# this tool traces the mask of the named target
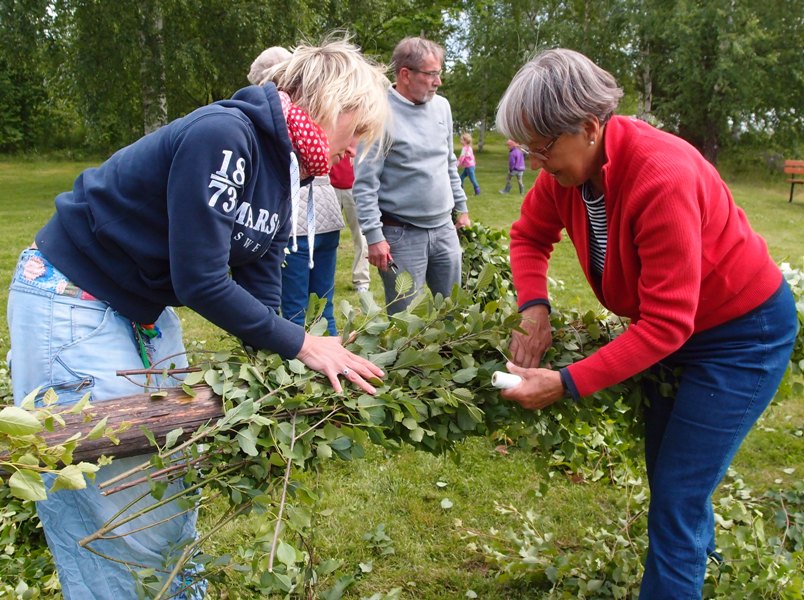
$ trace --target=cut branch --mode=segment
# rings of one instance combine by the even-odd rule
[[[156,451],[140,429],[144,427],[151,431],[159,444],[164,444],[165,436],[171,431],[182,427],[183,432],[177,443],[187,438],[200,427],[223,416],[222,399],[207,386],[199,386],[194,389],[196,395],[192,397],[179,388],[170,389],[165,396],[154,396],[148,393],[139,394],[93,403],[90,409],[81,414],[62,414],[66,425],[43,435],[49,447],[65,441],[79,431],[82,435],[73,456],[74,461],[94,461],[103,455],[119,458],[151,453]],[[116,428],[127,422],[131,425],[129,429],[118,434],[119,443],[115,444],[105,436],[91,441],[84,438],[103,418],[107,418],[107,427]],[[92,419],[85,420],[88,413]]]

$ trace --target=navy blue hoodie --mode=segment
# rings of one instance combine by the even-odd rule
[[[278,94],[273,84],[243,88],[229,100],[213,103],[176,120],[115,153],[99,167],[88,169],[77,177],[72,191],[57,195],[55,216],[36,235],[37,246],[49,261],[78,286],[107,303],[124,317],[140,323],[153,323],[166,306],[186,306],[253,347],[269,349],[289,358],[297,355],[303,343],[304,329],[277,315],[281,293],[281,266],[290,228],[290,155],[292,151]]]

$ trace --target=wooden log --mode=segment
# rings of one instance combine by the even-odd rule
[[[155,450],[143,433],[141,427],[148,428],[161,445],[169,432],[177,428],[183,428],[182,441],[204,424],[224,416],[221,399],[207,386],[194,387],[196,397],[191,397],[180,388],[169,389],[166,396],[154,397],[150,392],[92,403],[89,413],[93,415],[91,420],[84,422],[85,415],[64,414],[65,427],[56,426],[55,432],[47,432],[43,435],[49,446],[60,443],[79,432],[85,435],[106,416],[108,427],[116,427],[125,422],[132,424],[129,429],[119,434],[119,445],[104,437],[93,440],[81,439],[74,453],[74,461],[94,461],[103,455],[119,458],[151,453]]]

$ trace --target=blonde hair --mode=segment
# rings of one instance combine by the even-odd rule
[[[290,58],[291,54],[286,48],[279,46],[274,46],[265,50],[253,61],[247,78],[250,83],[254,85],[259,85],[263,83],[266,78],[266,74],[273,66]]]
[[[355,132],[367,148],[376,142],[382,140],[389,109],[387,90],[390,84],[385,74],[387,68],[362,54],[358,47],[349,42],[348,38],[327,40],[319,46],[301,44],[295,48],[290,58],[270,69],[266,76],[266,81],[273,81],[279,90],[286,92],[292,101],[307,112],[316,123],[325,128],[334,127],[341,114],[355,112]]]
[[[471,145],[472,143],[472,135],[469,133],[463,133],[460,137],[461,142],[465,145]]]
[[[498,105],[496,124],[499,131],[521,143],[529,142],[534,134],[546,137],[554,137],[564,133],[578,133],[585,121],[594,116],[603,124],[613,115],[623,94],[612,75],[598,66],[587,57],[573,50],[559,48],[540,53],[522,67],[513,79]]]

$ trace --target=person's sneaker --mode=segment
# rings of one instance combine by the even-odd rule
[[[504,195],[510,193],[504,190],[499,190],[499,193]]]
[[[369,291],[369,286],[365,284],[361,284],[363,285],[358,285],[356,286],[356,290],[358,293],[367,292]]]

